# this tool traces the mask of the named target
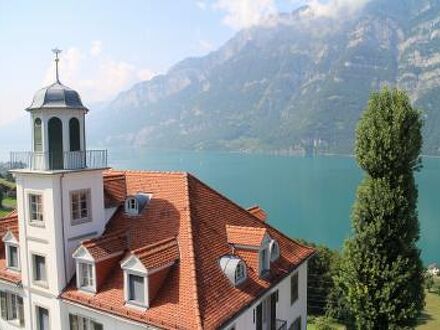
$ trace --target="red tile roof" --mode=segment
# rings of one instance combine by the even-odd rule
[[[147,269],[156,269],[174,262],[179,259],[179,250],[177,240],[173,237],[168,239],[162,240],[142,248],[137,249],[132,252],[142,263]]]
[[[166,272],[161,273],[155,281],[160,286],[146,311],[135,310],[124,305],[123,284],[123,274],[119,264],[115,265],[100,288],[97,294],[92,296],[77,290],[72,282],[61,296],[68,300],[130,319],[168,329],[213,329],[221,326],[303,262],[314,253],[313,249],[307,247],[285,236],[249,212],[204,184],[190,174],[170,172],[110,171],[105,174],[104,189],[116,199],[141,191],[150,193],[154,196],[142,213],[135,217],[126,215],[121,205],[107,225],[104,237],[122,231],[128,234],[128,250],[139,255],[147,267],[157,267],[169,261],[179,260]],[[260,278],[251,256],[240,255],[248,264],[248,280],[237,288],[232,285],[220,269],[218,262],[221,257],[233,253],[230,242],[245,242],[255,244],[261,241],[266,232],[279,243],[281,257],[272,265],[270,276],[264,279]],[[250,236],[243,239],[243,233]]]
[[[115,232],[104,235],[100,237],[84,241],[82,244],[92,256],[96,262],[101,259],[112,255],[116,253],[123,253],[128,247],[127,238],[127,234],[125,230],[121,230]]]
[[[227,242],[231,244],[251,246],[256,247],[260,247],[265,236],[267,232],[267,229],[263,227],[237,226],[230,225],[226,224],[226,228]]]

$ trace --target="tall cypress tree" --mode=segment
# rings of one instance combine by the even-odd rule
[[[358,329],[400,329],[413,327],[424,306],[423,275],[423,267],[420,257],[420,252],[416,245],[419,238],[419,225],[416,205],[418,193],[413,173],[421,168],[420,154],[422,143],[421,129],[422,123],[420,112],[413,108],[405,91],[385,89],[371,95],[368,106],[358,124],[356,135],[355,153],[358,164],[365,172],[365,176],[358,189],[352,215],[353,236],[345,243],[341,268],[335,280],[342,290],[344,297]]]

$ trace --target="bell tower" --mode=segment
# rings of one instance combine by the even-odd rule
[[[88,110],[83,104],[78,92],[60,83],[59,67],[61,50],[54,48],[55,60],[55,82],[36,92],[31,104],[26,110],[30,115],[32,135],[30,152],[11,152],[10,157],[11,170],[17,181],[17,205],[19,232],[19,240],[20,270],[24,295],[25,312],[30,320],[36,320],[39,316],[33,314],[44,312],[54,329],[60,314],[58,296],[73,277],[75,270],[72,254],[81,241],[101,235],[104,230],[106,220],[104,204],[103,183],[103,171],[107,169],[107,150],[90,150],[86,148],[85,120]]]

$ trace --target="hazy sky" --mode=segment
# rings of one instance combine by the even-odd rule
[[[23,110],[30,102],[35,91],[54,80],[52,64],[53,54],[49,51],[56,46],[63,49],[60,66],[62,82],[80,92],[84,102],[88,104],[111,99],[120,91],[129,88],[133,83],[150,78],[154,74],[166,72],[169,67],[188,56],[201,56],[220,46],[239,29],[256,23],[261,16],[276,11],[290,11],[303,1],[281,0],[214,0],[210,1],[182,0],[135,0],[113,1],[96,0],[86,1],[22,1],[0,0],[0,125],[23,115]]]
[[[62,48],[60,67],[61,81],[68,86],[78,90],[87,105],[112,99],[121,91],[128,88],[138,81],[149,79],[156,74],[166,72],[172,65],[188,56],[201,56],[219,47],[239,30],[257,23],[263,16],[280,11],[290,11],[307,2],[318,7],[324,2],[324,10],[339,4],[365,2],[366,0],[182,0],[135,0],[113,1],[104,0],[22,1],[0,0],[0,126],[25,114],[23,109],[29,105],[36,90],[53,82],[54,76],[52,47]]]

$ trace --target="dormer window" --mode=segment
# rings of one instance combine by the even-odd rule
[[[125,202],[125,212],[129,215],[136,215],[140,214],[145,206],[149,202],[151,198],[151,194],[139,193],[135,195],[127,197],[126,201]]]
[[[9,244],[6,244],[7,252],[7,260],[8,268],[16,270],[20,269],[19,268],[19,263],[18,246],[13,245]]]
[[[272,240],[270,244],[270,258],[271,262],[273,262],[277,260],[279,258],[280,254],[280,250],[278,242],[276,240]]]
[[[268,255],[268,250],[267,248],[263,248],[260,252],[260,275],[262,275],[262,276],[270,269],[270,265]]]
[[[7,268],[14,271],[20,271],[20,266],[19,247],[19,243],[16,237],[13,232],[10,230],[3,236],[3,241],[5,245],[5,249],[6,259]]]
[[[138,203],[135,197],[129,197],[126,201],[125,209],[126,213],[133,214],[138,214]]]
[[[78,272],[79,282],[79,288],[80,288],[86,291],[92,291],[92,292],[96,291],[95,288],[95,269],[94,264],[90,263],[82,262],[78,262],[79,274]]]
[[[246,265],[243,260],[236,256],[231,255],[227,255],[222,257],[219,262],[221,268],[223,272],[226,276],[231,282],[234,286],[238,286],[246,280],[247,274]]]
[[[97,292],[96,277],[96,265],[95,260],[89,252],[85,247],[81,245],[72,255],[76,262],[76,282],[77,288],[84,291],[93,293]]]
[[[127,276],[128,285],[127,287],[128,291],[127,300],[129,303],[137,305],[144,306],[146,305],[145,296],[145,286],[146,288],[145,281],[145,276],[141,276],[129,273]]]

